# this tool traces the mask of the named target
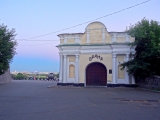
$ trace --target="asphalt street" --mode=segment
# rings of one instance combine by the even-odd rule
[[[67,86],[56,86],[56,81],[45,81],[23,80],[14,80],[9,83],[0,84],[0,120],[160,120],[160,93],[158,93],[146,90],[143,90],[139,88],[122,88],[124,87],[118,88],[90,88]],[[49,88],[48,86],[53,86]]]

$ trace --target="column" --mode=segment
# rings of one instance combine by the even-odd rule
[[[67,77],[66,79],[67,75],[66,76],[67,72],[66,74],[67,67],[66,63],[67,65],[67,56],[65,54],[64,57],[63,69],[64,73],[63,71],[63,83],[64,83],[68,82],[66,81]]]
[[[129,76],[128,71],[127,73],[127,68],[125,68],[125,74],[126,84],[129,84],[130,83]],[[129,54],[126,54],[126,62],[129,61]]]
[[[129,42],[129,37],[127,33],[125,34],[126,40],[126,42]]]
[[[75,43],[80,43],[80,40],[78,36],[75,36]]]
[[[112,54],[112,72],[113,80],[113,84],[117,84],[117,80],[116,69],[117,69],[116,64],[116,54]]]
[[[105,32],[106,32],[104,27],[102,30],[102,43],[105,43]]]
[[[62,71],[63,66],[62,65],[62,57],[63,57],[61,53],[60,56],[60,62],[59,75],[59,82],[63,82],[62,79],[63,79],[62,74],[63,74]]]
[[[90,41],[90,32],[88,28],[87,30],[87,43],[91,42]]]
[[[133,75],[131,75],[131,84],[135,84],[135,79]],[[134,57],[131,57],[131,59],[134,59]]]
[[[75,62],[76,62],[75,66],[76,64],[75,69],[76,67],[75,71],[76,75],[75,73],[76,83],[79,83],[79,55],[76,55],[76,59]]]
[[[135,79],[133,75],[132,74],[131,79],[132,79],[131,84],[135,84]]]
[[[67,44],[67,37],[64,37],[64,44]]]

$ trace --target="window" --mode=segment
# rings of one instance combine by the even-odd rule
[[[75,78],[75,69],[74,65],[69,65],[69,78]]]

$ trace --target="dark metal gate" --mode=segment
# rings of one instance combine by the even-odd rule
[[[92,63],[87,67],[86,72],[86,85],[91,86],[106,86],[107,84],[107,72],[106,68],[103,64],[96,62],[94,63]]]

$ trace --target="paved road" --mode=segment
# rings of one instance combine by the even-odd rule
[[[69,86],[65,87],[61,87],[57,86],[50,88],[46,88],[50,85],[57,84],[52,81],[34,81],[30,80],[26,81],[23,81],[12,81],[6,84],[0,84],[0,120],[160,120],[160,93],[151,92],[139,89],[119,88],[93,88],[73,87]]]

